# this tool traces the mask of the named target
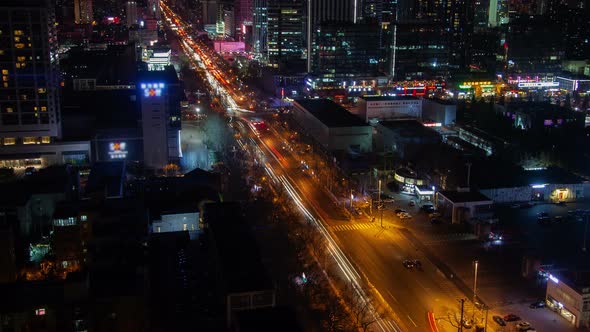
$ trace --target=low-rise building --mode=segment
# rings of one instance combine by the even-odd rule
[[[435,205],[437,210],[445,217],[450,218],[451,222],[454,224],[465,222],[475,219],[483,221],[491,220],[493,216],[493,212],[492,208],[493,204],[492,200],[479,192],[465,190],[467,191],[440,191],[435,193]]]
[[[590,193],[590,184],[586,182],[583,178],[556,167],[547,168],[543,168],[532,170],[524,170],[517,174],[501,174],[504,176],[492,176],[488,174],[490,178],[488,183],[480,183],[480,192],[489,197],[496,203],[503,203],[535,201],[566,202],[578,200],[583,198]]]
[[[329,151],[347,151],[353,153],[363,153],[372,151],[372,143],[373,129],[365,122],[361,120],[333,101],[326,99],[300,99],[293,103],[294,107],[293,112],[295,119],[307,134],[311,135],[323,148]]]
[[[356,114],[365,121],[376,120],[389,120],[397,118],[422,118],[422,99],[411,96],[363,96],[359,98],[357,106]]]
[[[422,102],[422,117],[424,121],[429,121],[436,126],[444,126],[453,124],[456,120],[456,116],[457,106],[455,102],[449,100],[437,99],[425,98]]]
[[[571,278],[562,273],[549,274],[549,278],[547,282],[546,295],[546,301],[547,307],[565,319],[577,328],[590,327],[590,279],[584,278],[583,273],[574,274]]]
[[[441,142],[441,136],[435,131],[426,127],[416,120],[398,120],[396,121],[382,121],[377,123],[375,127],[378,133],[376,141],[378,146],[382,145],[384,153],[391,152],[397,154],[403,159],[412,157],[417,153],[424,151],[427,147]]]

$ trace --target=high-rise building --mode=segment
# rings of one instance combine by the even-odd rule
[[[134,0],[128,0],[126,3],[126,8],[125,12],[126,16],[126,25],[129,27],[133,26],[138,24],[137,13],[137,2]]]
[[[317,27],[324,22],[345,22],[356,23],[358,17],[362,11],[358,6],[360,0],[307,0],[306,34],[305,35],[307,62],[307,71],[311,73],[313,59],[317,50],[317,44],[314,39],[316,35]]]
[[[2,76],[2,86],[0,86],[0,135],[3,145],[36,144],[50,143],[53,138],[60,137],[60,117],[58,93],[58,73],[57,36],[55,26],[55,11],[48,0],[5,0],[0,3],[0,69]]]
[[[377,23],[360,23],[354,24],[338,22],[320,24],[316,31],[316,40],[319,46],[314,58],[313,73],[321,75],[324,80],[331,80],[337,82],[348,79],[352,80],[361,77],[373,77],[377,74],[379,54],[379,35],[375,32],[379,29]]]
[[[302,2],[297,0],[268,0],[267,13],[267,21],[268,37],[267,44],[268,64],[272,67],[279,68],[281,64],[288,62],[292,62],[303,59],[304,52],[303,47],[303,33],[304,29],[303,12],[304,8]]]
[[[219,6],[218,1],[214,0],[201,0],[202,12],[203,18],[202,16],[202,21],[204,25],[212,25],[216,24],[218,20],[219,10]]]
[[[255,54],[259,57],[266,57],[267,43],[268,21],[268,0],[254,0],[253,15],[253,19],[252,48]]]
[[[248,27],[251,27],[253,23],[253,0],[235,0],[234,4],[235,24],[235,34],[237,40],[244,40]]]
[[[91,24],[93,21],[93,9],[92,4],[93,6],[92,0],[74,0],[74,8],[75,24]]]

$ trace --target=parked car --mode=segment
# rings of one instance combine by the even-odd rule
[[[502,317],[498,316],[493,316],[493,320],[499,325],[502,326],[506,326],[506,322],[504,321]]]
[[[408,206],[413,207],[416,205],[414,201],[409,201]]]
[[[504,321],[509,322],[519,321],[521,318],[518,316],[513,314],[509,314],[503,317]]]
[[[516,328],[520,331],[525,331],[529,330],[530,327],[531,329],[531,324],[529,322],[523,321],[516,324]]]
[[[34,167],[28,167],[26,168],[25,169],[25,175],[28,176],[32,175],[32,174],[36,173],[37,169]]]
[[[432,212],[434,213],[430,213],[429,216],[431,218],[436,218],[441,217],[441,214],[437,212]]]
[[[395,215],[397,215],[402,212],[408,212],[402,209],[398,208],[393,211],[397,214]]]
[[[412,216],[410,214],[406,213],[402,213],[402,215],[401,213],[399,217],[401,220],[405,220],[412,219]]]
[[[404,267],[408,269],[412,269],[414,266],[414,261],[410,260],[404,260],[402,263]]]
[[[422,205],[420,209],[425,212],[431,213],[435,210],[433,205],[431,204],[426,204]]]
[[[401,212],[396,212],[396,215],[399,217],[401,217],[401,215],[408,214],[408,212],[404,210],[399,211]]]
[[[540,301],[535,302],[529,305],[530,308],[532,309],[541,308],[545,307],[545,302],[544,300],[540,300]]]

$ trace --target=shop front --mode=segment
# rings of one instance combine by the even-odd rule
[[[560,315],[570,323],[573,325],[577,324],[576,323],[576,315],[574,314],[569,310],[561,303],[555,299],[550,296],[548,296],[546,300],[546,304],[548,309],[552,310]]]
[[[415,190],[416,186],[422,186],[426,183],[423,179],[419,179],[415,172],[407,168],[401,168],[396,170],[394,176],[395,180],[398,184],[402,193],[411,194],[411,195],[415,194]]]

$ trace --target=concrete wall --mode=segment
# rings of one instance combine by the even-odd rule
[[[328,149],[332,151],[335,150],[348,150],[352,147],[358,145],[360,152],[372,152],[372,127],[367,125],[368,126],[343,127],[329,128],[329,140]]]
[[[365,116],[364,121],[367,121],[371,119],[377,119],[381,120],[412,117],[415,118],[422,118],[422,99],[417,99],[399,100],[365,101],[361,99],[359,102],[359,107],[358,114]]]
[[[456,119],[456,104],[446,104],[440,103],[434,100],[424,99],[423,101],[422,114],[422,118],[426,120],[431,120],[437,123],[441,123],[443,125],[448,125],[454,123]]]

